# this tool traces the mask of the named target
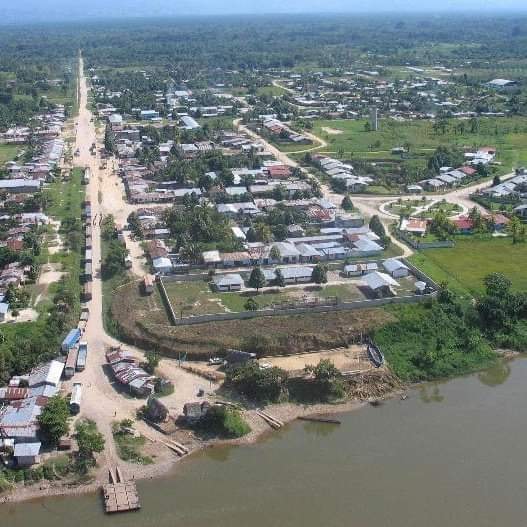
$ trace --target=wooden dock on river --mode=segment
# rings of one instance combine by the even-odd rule
[[[109,473],[109,484],[103,485],[102,489],[104,501],[105,511],[107,513],[124,512],[138,510],[141,508],[137,488],[135,482],[125,482],[123,477],[118,467],[116,467],[115,472],[110,468]]]

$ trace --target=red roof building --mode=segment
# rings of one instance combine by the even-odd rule
[[[473,167],[467,166],[461,166],[459,170],[468,176],[470,176],[474,175],[477,171]]]

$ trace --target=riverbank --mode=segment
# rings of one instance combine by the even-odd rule
[[[174,437],[178,440],[185,439],[185,443],[190,446],[191,452],[188,456],[180,457],[171,454],[160,456],[160,460],[150,465],[140,465],[122,462],[125,467],[125,473],[134,474],[130,479],[138,481],[162,477],[176,471],[179,463],[206,449],[230,446],[240,446],[254,444],[271,436],[275,432],[262,418],[257,415],[256,410],[248,410],[242,413],[251,428],[251,432],[242,438],[230,440],[219,439],[201,440],[188,430],[180,430]],[[78,496],[84,494],[97,493],[103,483],[107,483],[107,466],[98,466],[93,480],[87,483],[76,483],[67,480],[50,482],[44,481],[28,486],[16,486],[4,496],[0,497],[0,504],[9,503],[18,503],[51,497],[66,496]],[[325,403],[310,405],[301,405],[293,403],[283,403],[266,406],[265,411],[281,421],[286,425],[301,417],[347,413],[358,409],[368,404],[368,401],[354,399],[343,402],[335,403]],[[392,391],[384,396],[385,399],[398,396],[403,392],[399,389]]]

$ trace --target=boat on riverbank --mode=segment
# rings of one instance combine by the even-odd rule
[[[370,342],[367,347],[367,351],[368,357],[374,366],[377,368],[381,367],[384,363],[384,356],[382,352],[379,347],[372,342]]]

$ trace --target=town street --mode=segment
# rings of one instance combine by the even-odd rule
[[[90,316],[83,339],[87,341],[89,350],[86,370],[75,375],[74,382],[81,382],[83,386],[82,410],[80,417],[93,419],[106,440],[106,450],[99,460],[98,481],[107,481],[107,467],[118,465],[125,468],[125,474],[137,474],[143,470],[148,472],[148,468],[143,469],[119,460],[112,436],[112,422],[128,418],[135,419],[137,410],[144,404],[144,400],[132,398],[122,392],[121,387],[115,384],[111,375],[106,369],[105,350],[111,346],[123,345],[105,332],[103,321],[103,298],[101,272],[101,234],[99,221],[93,221],[93,244],[92,252],[93,264],[92,300],[88,303],[90,310]],[[98,219],[112,213],[118,223],[124,224],[128,215],[134,208],[124,202],[124,190],[113,168],[112,163],[108,163],[108,170],[100,169],[100,161],[97,156],[91,155],[90,148],[93,143],[97,143],[96,130],[92,120],[92,114],[88,108],[88,89],[82,57],[79,62],[80,100],[76,144],[80,154],[74,161],[77,166],[91,169],[92,176],[87,189],[86,199],[91,201],[93,219]],[[176,386],[175,393],[165,398],[164,402],[174,415],[181,413],[183,405],[190,400],[194,400],[197,391],[205,383],[202,379],[178,367],[175,360],[164,359],[159,366]],[[147,437],[160,442],[164,436],[141,421],[137,421],[134,426]],[[160,444],[158,461],[172,461],[174,454]],[[129,346],[123,346],[140,358],[144,356],[142,351]],[[134,258],[136,272],[142,275],[139,259]],[[127,239],[127,246],[132,247]]]

